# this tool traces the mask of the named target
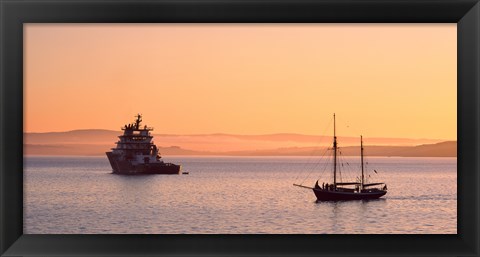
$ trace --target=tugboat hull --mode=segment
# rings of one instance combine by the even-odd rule
[[[313,192],[314,192],[316,196],[318,201],[329,201],[352,200],[358,200],[373,199],[377,199],[381,197],[387,193],[387,191],[381,190],[377,190],[369,192],[350,192],[332,191],[314,188],[313,187]]]
[[[117,158],[111,152],[107,152],[106,154],[108,158],[114,174],[131,175],[154,174],[176,174],[176,175],[180,174],[181,169],[180,165],[169,163],[153,163],[133,165],[131,162]]]

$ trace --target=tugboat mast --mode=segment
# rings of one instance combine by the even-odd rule
[[[138,116],[134,116],[137,118],[135,122],[135,126],[137,130],[139,129],[141,121],[142,121],[141,117],[143,117],[139,114],[136,115]]]
[[[337,141],[336,134],[335,117],[335,112],[334,114],[334,140],[333,144],[334,150],[334,190],[336,190],[336,175],[337,157]]]

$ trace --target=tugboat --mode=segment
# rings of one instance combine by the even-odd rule
[[[106,153],[114,174],[132,175],[151,174],[180,174],[181,166],[175,164],[163,162],[160,155],[157,147],[152,141],[153,137],[150,132],[154,129],[145,125],[142,129],[141,123],[142,121],[142,116],[138,114],[134,123],[128,124],[123,127],[124,134],[119,136],[119,140],[116,144],[116,148],[112,148],[111,151]]]
[[[350,200],[378,199],[387,193],[387,188],[386,184],[382,182],[376,183],[365,183],[364,169],[363,142],[362,136],[360,136],[361,146],[361,174],[360,181],[352,182],[337,182],[337,156],[338,148],[335,127],[335,113],[334,116],[334,127],[333,148],[334,154],[333,161],[334,159],[333,170],[333,183],[324,183],[320,186],[317,179],[314,187],[310,187],[299,184],[293,184],[295,186],[312,189],[318,201],[327,201]],[[354,188],[347,188],[347,186],[354,186]]]

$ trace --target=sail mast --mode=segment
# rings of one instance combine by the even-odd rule
[[[364,183],[364,169],[363,152],[363,139],[361,134],[361,169],[362,173],[361,182],[361,189],[363,189]]]
[[[334,190],[336,190],[336,175],[337,157],[337,145],[336,134],[335,117],[335,112],[334,114],[334,140],[333,144],[334,148]]]

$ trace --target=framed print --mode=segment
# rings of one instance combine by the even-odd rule
[[[2,256],[115,255],[217,255],[408,256],[415,255],[478,256],[479,193],[478,142],[479,106],[479,5],[477,1],[397,1],[381,2],[359,1],[175,1],[3,1],[1,5],[1,169],[1,229],[0,252]]]

